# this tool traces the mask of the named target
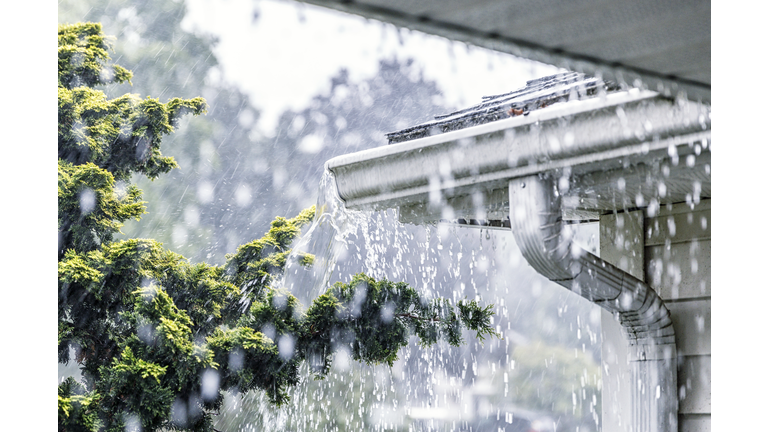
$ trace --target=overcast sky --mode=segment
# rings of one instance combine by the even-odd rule
[[[446,107],[464,107],[479,103],[482,96],[502,93],[522,87],[526,81],[556,72],[554,67],[479,48],[414,31],[400,30],[391,25],[297,2],[277,0],[187,0],[189,13],[183,24],[186,30],[197,29],[220,36],[220,42],[215,52],[223,67],[222,78],[236,83],[253,98],[254,103],[262,110],[259,126],[266,133],[271,134],[279,114],[288,108],[303,109],[313,95],[330,91],[330,78],[343,67],[347,68],[353,81],[360,80],[373,76],[377,70],[379,59],[395,57],[400,59],[413,58],[421,65],[426,79],[435,80],[442,91]]]

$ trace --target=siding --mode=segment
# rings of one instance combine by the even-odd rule
[[[645,219],[645,251],[644,255],[647,283],[656,290],[664,300],[672,315],[676,333],[678,361],[679,415],[679,432],[706,432],[711,430],[711,209],[710,200],[703,200],[693,208],[685,204],[676,204],[671,210],[663,207],[657,216]]]

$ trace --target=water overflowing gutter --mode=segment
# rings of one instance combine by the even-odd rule
[[[626,210],[627,199],[615,198],[626,191],[615,191],[617,175],[627,175],[632,169],[666,164],[690,187],[690,178],[709,194],[709,148],[711,123],[709,107],[683,99],[671,100],[652,92],[635,90],[602,95],[589,99],[572,101],[519,116],[334,158],[326,162],[326,168],[334,173],[340,196],[348,208],[359,209],[399,208],[402,216],[404,211],[426,214],[420,221],[435,221],[434,208],[462,202],[461,198],[482,193],[485,206],[502,208],[525,258],[541,274],[617,315],[628,339],[633,377],[633,431],[677,432],[676,355],[674,331],[668,311],[661,299],[647,284],[578,247],[572,241],[562,216],[582,204],[579,196],[566,196],[567,191],[557,182],[564,170],[572,176],[603,177],[614,200],[605,200],[593,210],[603,213]],[[685,190],[675,190],[670,177],[670,187],[664,196],[653,197],[665,202],[686,202]],[[692,155],[706,163],[691,165],[680,161]]]

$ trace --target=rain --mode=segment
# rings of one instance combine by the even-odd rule
[[[378,204],[354,210],[342,196],[340,175],[329,169],[328,160],[410,141],[394,134],[424,133],[415,139],[434,138],[439,127],[462,118],[469,106],[491,106],[542,77],[561,77],[574,86],[556,100],[504,108],[503,122],[541,118],[540,122],[496,134],[509,141],[534,134],[547,155],[569,154],[584,144],[569,113],[554,121],[545,117],[548,110],[585,96],[588,86],[561,68],[368,19],[286,0],[231,0],[216,7],[204,0],[165,0],[152,5],[96,0],[61,0],[58,23],[102,22],[106,34],[116,36],[113,60],[136,74],[132,84],[109,84],[103,89],[110,98],[130,92],[167,101],[172,97],[206,97],[208,114],[183,117],[163,143],[163,155],[173,156],[179,167],[153,181],[135,174],[129,181],[142,189],[148,212],[138,220],[127,221],[118,239],[152,238],[191,261],[221,266],[238,247],[262,236],[276,217],[290,218],[314,204],[315,220],[303,229],[272,288],[287,290],[273,299],[281,311],[290,292],[305,310],[334,283],[348,283],[357,274],[409,284],[427,301],[444,297],[452,307],[465,300],[492,306],[491,324],[497,335],[482,338],[465,328],[459,348],[442,341],[426,348],[413,336],[392,366],[354,361],[350,335],[335,335],[332,366],[324,379],[313,379],[321,359],[310,359],[299,366],[299,383],[288,390],[290,400],[282,407],[273,406],[264,392],[228,390],[213,424],[217,431],[447,431],[596,432],[604,429],[603,413],[615,408],[604,381],[622,367],[620,354],[604,344],[604,323],[619,320],[590,300],[579,280],[569,290],[536,272],[509,227],[525,215],[485,189],[464,187],[463,168],[482,143],[468,135],[456,140],[454,148],[441,154],[419,190],[420,202],[412,207]],[[682,143],[661,135],[665,124],[650,117],[638,124],[627,101],[589,116],[609,115],[622,140],[644,146],[637,154],[661,155],[651,163],[631,166],[629,156],[596,174],[561,163],[550,170],[557,196],[573,214],[562,216],[569,257],[621,255],[613,265],[630,273],[640,262],[647,285],[664,287],[660,296],[676,302],[669,308],[691,316],[687,324],[709,345],[710,311],[688,309],[688,298],[710,298],[710,138]],[[223,378],[215,368],[202,371],[197,395],[175,398],[170,411],[171,423],[183,427],[199,415],[199,405],[217,399]],[[276,347],[279,358],[287,363],[297,355],[298,336],[266,324],[257,330]],[[683,401],[705,384],[681,358],[675,396]],[[600,101],[627,89],[647,91],[641,82],[589,86],[589,96]],[[553,162],[510,153],[499,156],[506,170]],[[686,133],[708,134],[712,125],[709,109],[698,103],[699,111]],[[70,375],[80,380],[77,347],[71,346],[69,364],[59,364],[59,383]],[[101,198],[89,188],[77,196],[84,215],[91,212]],[[609,202],[620,211],[589,214],[586,200]],[[351,302],[350,317],[359,317],[367,291],[358,288]],[[626,290],[615,298],[616,307],[630,310],[638,298]],[[146,323],[137,336],[147,344],[154,343],[158,329]],[[242,370],[245,353],[231,350],[227,368]],[[380,321],[386,324],[398,318],[391,303],[382,306]],[[662,387],[639,381],[640,391],[662,397]],[[642,255],[635,254],[639,239],[628,235],[639,216]],[[132,415],[124,420],[126,430],[142,430],[140,418]],[[136,157],[143,161],[151,152],[149,140],[136,147]],[[675,115],[688,119],[687,102],[674,100]],[[416,173],[395,171],[387,174],[392,183]],[[160,23],[155,15],[171,10],[172,20]],[[673,206],[666,199],[675,194],[684,198]],[[473,166],[468,176],[487,175]],[[310,267],[303,260],[307,253],[314,257]],[[117,190],[124,194],[128,184],[121,181]]]

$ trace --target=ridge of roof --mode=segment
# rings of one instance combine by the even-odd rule
[[[519,115],[527,115],[534,110],[544,108],[553,104],[595,97],[602,93],[614,92],[620,89],[618,85],[610,82],[605,82],[595,77],[575,72],[564,72],[527,81],[525,87],[504,94],[482,97],[483,102],[474,106],[447,114],[435,116],[435,120],[406,128],[399,131],[386,134],[389,144],[394,144],[465,128]]]

